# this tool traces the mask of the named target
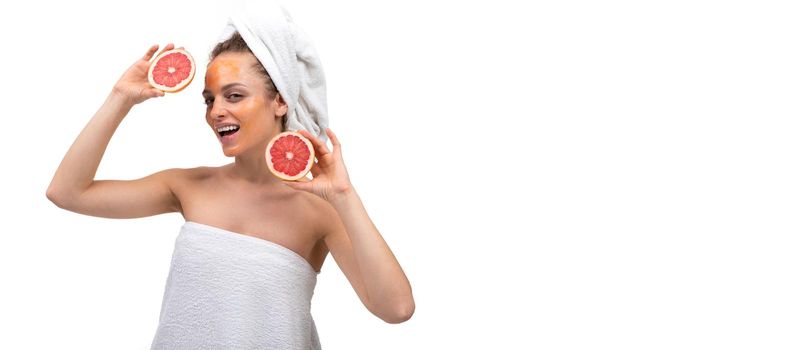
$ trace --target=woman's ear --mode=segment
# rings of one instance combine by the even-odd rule
[[[285,116],[288,112],[288,106],[284,100],[280,93],[276,93],[275,99],[273,100],[273,104],[276,115],[276,117]]]

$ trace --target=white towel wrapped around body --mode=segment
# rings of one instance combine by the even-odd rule
[[[225,41],[236,31],[240,34],[252,52],[265,68],[288,106],[287,129],[293,131],[305,129],[326,143],[328,138],[324,131],[328,126],[328,116],[326,96],[326,84],[322,65],[309,37],[293,20],[287,10],[274,0],[260,0],[256,1],[239,1],[231,5],[236,9],[231,15],[217,42]]]
[[[311,301],[319,272],[315,271],[305,258],[288,248],[267,240],[187,220],[177,237],[164,293],[157,330],[150,349],[321,349],[315,323],[310,312]]]

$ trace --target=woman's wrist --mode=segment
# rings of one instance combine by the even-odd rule
[[[347,203],[350,198],[356,196],[356,192],[352,185],[348,185],[348,186],[341,188],[337,190],[329,196],[328,201],[333,205]]]
[[[121,122],[127,115],[134,105],[134,104],[123,95],[113,90],[108,95],[106,99],[101,106],[94,117],[94,118],[109,119],[117,121],[117,123]]]
[[[112,89],[106,100],[107,103],[111,103],[117,106],[128,109],[132,108],[135,104],[130,100],[128,96],[115,86]]]

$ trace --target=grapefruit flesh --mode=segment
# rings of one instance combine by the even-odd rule
[[[310,170],[314,162],[314,151],[312,143],[306,138],[297,132],[291,131],[286,131],[275,136],[268,145],[266,151],[266,161],[271,172],[276,176],[285,180],[294,181],[304,177]]]
[[[160,90],[167,92],[178,92],[185,88],[193,79],[195,71],[195,64],[193,58],[186,50],[180,49],[173,49],[162,53],[152,61],[148,71],[148,79],[151,85]]]

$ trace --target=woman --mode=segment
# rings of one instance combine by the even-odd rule
[[[152,348],[166,348],[207,346],[277,348],[320,348],[314,323],[307,311],[317,275],[329,251],[367,309],[386,322],[399,323],[408,320],[415,309],[410,285],[399,264],[366,213],[344,165],[340,142],[330,129],[324,130],[334,146],[330,150],[323,141],[303,129],[299,132],[314,142],[316,161],[311,171],[313,180],[304,182],[285,182],[271,174],[264,159],[266,147],[271,138],[284,130],[288,106],[266,70],[239,35],[235,34],[214,48],[206,73],[203,97],[207,106],[205,120],[220,141],[225,155],[235,158],[234,162],[220,167],[177,168],[167,169],[136,180],[93,180],[99,163],[114,131],[133,106],[164,93],[151,87],[146,79],[149,62],[159,48],[155,44],[120,78],[97,113],[92,118],[65,155],[47,191],[47,197],[61,208],[86,215],[111,218],[136,218],[179,211],[186,221],[178,238],[162,307],[159,327]],[[240,128],[233,137],[223,143],[217,128],[233,124]],[[170,43],[161,52],[174,48]]]

